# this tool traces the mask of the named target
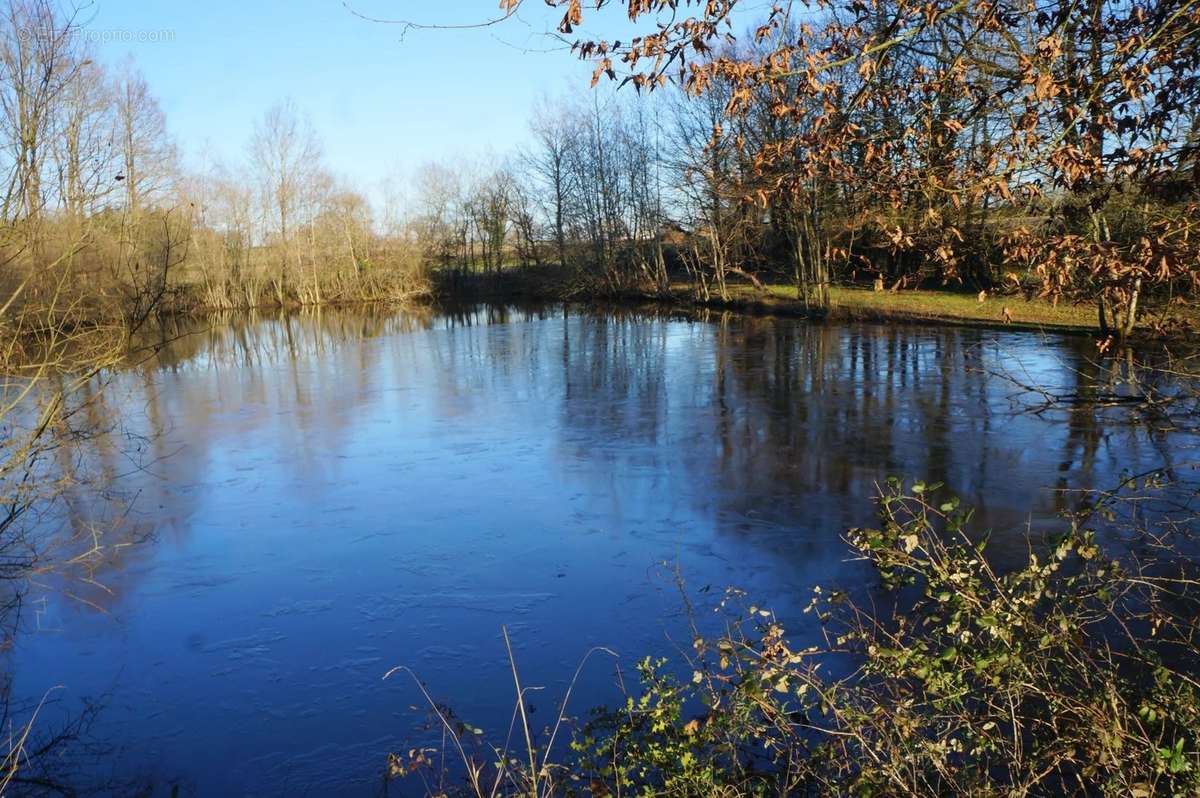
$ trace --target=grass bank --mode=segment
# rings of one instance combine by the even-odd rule
[[[574,270],[551,266],[513,268],[490,274],[441,274],[434,277],[434,293],[443,298],[491,301],[527,299],[582,302],[619,299],[660,303],[682,308],[695,306],[749,313],[810,318],[818,316],[832,320],[949,325],[1071,334],[1095,334],[1099,325],[1095,304],[1052,303],[1015,294],[992,296],[981,302],[976,294],[946,290],[913,290],[876,292],[867,287],[841,286],[831,288],[831,308],[815,311],[797,297],[795,286],[769,283],[761,290],[749,284],[729,285],[727,300],[710,294],[707,299],[698,298],[690,283],[674,282],[667,294],[637,288],[617,292],[591,281]],[[1159,335],[1168,323],[1200,326],[1200,312],[1194,306],[1177,304],[1169,309],[1153,306],[1142,313],[1139,329]]]
[[[1096,310],[1093,306],[1060,304],[1056,306],[1038,299],[1028,300],[1018,296],[991,297],[982,302],[974,295],[938,290],[909,290],[898,292],[878,292],[865,288],[839,286],[831,289],[831,306],[825,314],[828,318],[842,320],[946,324],[971,326],[1081,333],[1092,333],[1097,327]],[[794,286],[768,285],[765,291],[741,285],[730,287],[730,300],[715,299],[701,304],[783,315],[811,315],[805,303],[797,298]],[[679,286],[676,290],[685,298],[688,294],[687,287]],[[1009,309],[1012,321],[1006,323],[1004,309]]]

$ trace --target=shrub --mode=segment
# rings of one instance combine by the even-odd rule
[[[846,536],[852,551],[875,567],[891,610],[867,609],[845,593],[817,590],[809,611],[818,614],[827,634],[822,645],[796,648],[773,613],[749,605],[734,591],[722,605],[732,616],[726,633],[714,639],[696,638],[685,679],[662,658],[640,662],[640,690],[622,706],[600,710],[576,733],[570,758],[554,779],[542,779],[538,794],[729,796],[849,794],[871,796],[1200,795],[1200,673],[1195,586],[1183,559],[1151,565],[1105,555],[1092,532],[1077,523],[1030,554],[1023,566],[1001,574],[988,563],[985,540],[972,534],[971,513],[935,487],[890,482],[879,500],[879,525]],[[529,796],[530,780],[515,776],[502,781]]]

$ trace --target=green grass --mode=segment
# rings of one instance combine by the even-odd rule
[[[914,290],[877,292],[862,288],[836,287],[831,290],[833,315],[860,319],[928,321],[994,325],[1005,325],[1003,309],[1010,308],[1013,327],[1094,330],[1098,321],[1094,304],[1074,305],[1063,302],[1056,305],[1037,299],[1026,301],[1022,296],[1006,296],[990,298],[981,304],[975,295],[944,291]],[[766,309],[784,312],[797,310],[803,306],[797,299],[794,286],[768,285],[765,295],[748,286],[731,286],[731,297],[734,301],[759,303]]]
[[[1093,302],[1075,303],[1063,300],[1056,305],[1038,298],[1027,300],[1019,294],[990,297],[981,303],[975,293],[944,290],[910,290],[877,292],[867,287],[838,286],[831,289],[832,306],[829,314],[833,319],[890,322],[913,322],[1092,334],[1098,330],[1097,306]],[[763,292],[745,282],[728,285],[729,301],[723,302],[714,295],[706,305],[742,311],[784,315],[807,315],[809,309],[797,297],[796,287],[788,284],[767,284]],[[526,278],[517,285],[509,284],[502,287],[499,293],[563,298],[564,274],[574,273],[548,264],[540,268],[516,266],[506,269],[504,275]],[[1168,315],[1172,321],[1183,321],[1190,329],[1200,325],[1200,308],[1177,303]],[[1148,308],[1144,302],[1138,328],[1147,329],[1164,320],[1161,308]],[[693,286],[677,281],[670,286],[672,300],[686,304],[693,302]],[[652,288],[644,287],[644,291],[633,291],[630,295],[641,298],[658,298]],[[590,296],[585,292],[570,297],[585,300]],[[1009,308],[1012,322],[1006,322],[1004,308]],[[604,299],[604,292],[591,298]]]

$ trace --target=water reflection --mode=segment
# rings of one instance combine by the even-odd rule
[[[1113,384],[1085,340],[966,330],[824,325],[725,315],[688,319],[630,309],[582,312],[555,307],[480,307],[414,314],[318,311],[176,323],[155,333],[156,356],[124,369],[89,407],[95,429],[112,430],[84,448],[66,448],[61,469],[85,469],[115,486],[103,500],[80,490],[56,522],[77,529],[124,524],[152,541],[112,550],[66,590],[48,590],[8,659],[17,692],[28,697],[61,682],[73,698],[110,693],[101,732],[126,746],[112,767],[203,794],[283,792],[360,795],[374,785],[381,761],[419,721],[412,686],[379,678],[391,665],[409,664],[474,720],[506,728],[510,708],[498,627],[508,624],[527,683],[560,687],[586,648],[604,643],[631,657],[688,639],[666,562],[677,564],[690,589],[739,585],[779,610],[803,635],[808,616],[798,614],[814,584],[869,582],[840,542],[843,529],[870,521],[875,484],[891,473],[942,481],[977,506],[1000,559],[1018,557],[1079,495],[1057,489],[1115,485],[1123,474],[1188,459],[1192,441],[1135,417],[1128,408],[1082,405],[1034,413],[1038,401],[994,374],[1008,372],[1067,395]],[[581,705],[613,695],[610,675],[596,671],[581,689]]]

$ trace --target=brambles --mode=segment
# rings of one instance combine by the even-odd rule
[[[1024,565],[1002,574],[987,563],[987,544],[971,526],[971,513],[937,486],[890,481],[879,501],[879,525],[847,534],[850,549],[874,567],[886,592],[869,608],[847,593],[817,589],[811,607],[828,633],[824,644],[796,649],[772,612],[744,604],[741,594],[732,591],[721,607],[745,607],[732,614],[727,633],[715,639],[696,638],[686,669],[649,657],[639,663],[640,688],[625,704],[598,712],[575,736],[569,761],[558,769],[556,794],[712,796],[789,795],[1193,795],[1200,786],[1200,688],[1197,651],[1197,584],[1185,562],[1164,559],[1152,564],[1108,555],[1088,529],[1076,525],[1033,549]]]
[[[910,606],[901,597],[897,612],[883,617],[840,594],[818,593],[813,604],[830,633],[827,647],[793,650],[776,620],[762,612],[715,643],[698,641],[697,693],[707,707],[689,728],[721,729],[724,750],[770,757],[765,769],[746,771],[727,785],[747,793],[809,791],[821,794],[852,792],[877,795],[1016,795],[1043,794],[1189,795],[1200,785],[1196,730],[1200,716],[1195,667],[1195,584],[1187,579],[1159,578],[1106,557],[1088,530],[1074,527],[1011,573],[998,573],[986,562],[986,544],[970,536],[970,514],[952,498],[938,497],[938,486],[912,485],[907,492],[893,481],[881,498],[879,528],[852,530],[847,539],[855,552],[875,566],[885,587],[916,592]],[[857,657],[857,671],[841,679],[822,678],[821,668],[835,652]],[[612,738],[643,738],[644,728],[625,722]],[[663,689],[651,679],[645,685],[652,693]],[[723,725],[734,721],[732,740]]]

